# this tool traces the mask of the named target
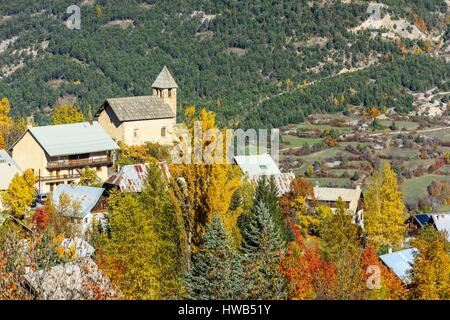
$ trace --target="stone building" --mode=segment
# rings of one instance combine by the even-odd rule
[[[100,108],[96,115],[100,124],[109,135],[117,142],[121,142],[130,146],[141,145],[147,142],[156,142],[162,144],[173,144],[173,139],[170,133],[173,128],[176,124],[177,104],[177,91],[178,87],[174,79],[167,68],[165,66],[152,85],[152,96],[146,96],[115,98],[107,99]]]

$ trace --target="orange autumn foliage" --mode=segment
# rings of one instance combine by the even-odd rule
[[[313,186],[306,180],[301,177],[299,178],[295,178],[291,183],[290,191],[281,197],[280,202],[281,207],[284,213],[287,213],[291,208],[291,203],[300,197],[305,198],[303,199],[313,198],[314,196]]]
[[[335,286],[336,275],[336,271],[332,262],[328,261],[324,258],[320,249],[316,246],[306,246],[300,232],[293,221],[291,219],[291,225],[296,240],[290,243],[286,254],[280,258],[280,269],[282,274],[288,279],[289,287],[289,293],[288,298],[293,300],[320,299],[329,299],[333,290],[329,290]]]
[[[368,246],[363,252],[361,258],[361,266],[363,269],[363,281],[366,282],[371,274],[366,272],[369,266],[379,266],[381,273],[381,289],[369,290],[369,294],[370,298],[374,299],[393,300],[403,300],[407,298],[408,293],[407,289],[398,277],[389,270],[380,260],[375,251],[372,247]]]

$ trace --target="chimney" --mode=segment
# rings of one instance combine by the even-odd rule
[[[26,123],[27,129],[29,129],[33,127],[34,120],[34,116],[32,115],[26,118]]]

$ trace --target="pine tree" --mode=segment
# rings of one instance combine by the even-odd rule
[[[262,202],[269,212],[275,225],[275,230],[283,240],[287,241],[291,239],[291,235],[285,225],[281,210],[280,202],[278,196],[278,188],[276,184],[275,180],[273,176],[269,178],[265,176],[263,176],[258,179],[256,190],[255,189],[254,207],[258,206]]]
[[[193,254],[193,267],[186,276],[187,295],[186,298],[190,299],[213,300],[221,299],[225,300],[234,299],[246,299],[246,285],[243,280],[243,267],[237,254],[233,248],[232,242],[226,232],[222,221],[218,214],[214,214],[211,221],[206,227],[206,232],[203,238],[204,242],[200,249],[199,253]]]
[[[286,282],[279,269],[279,263],[280,255],[285,251],[285,243],[281,238],[270,213],[261,199],[253,209],[245,228],[242,230],[243,242],[242,247],[247,259],[249,269],[248,278],[248,284],[250,288],[250,299],[280,299],[284,298],[286,294],[285,289]]]

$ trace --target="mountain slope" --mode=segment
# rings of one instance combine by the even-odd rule
[[[265,0],[244,1],[224,0],[110,1],[103,0],[82,2],[81,30],[70,30],[65,26],[66,8],[73,3],[69,0],[37,0],[31,5],[25,0],[5,0],[0,5],[0,94],[10,98],[15,116],[25,116],[33,113],[39,123],[46,123],[55,104],[65,101],[77,101],[86,112],[90,103],[95,110],[106,97],[149,94],[151,84],[163,66],[167,65],[175,76],[181,91],[180,100],[182,106],[195,104],[216,110],[221,124],[253,126],[276,126],[299,120],[314,109],[332,109],[328,103],[330,96],[341,93],[332,88],[312,90],[322,102],[306,101],[301,96],[304,85],[324,78],[333,77],[327,84],[338,86],[345,77],[335,75],[372,66],[372,73],[391,69],[390,65],[397,63],[402,55],[411,55],[417,47],[424,48],[424,39],[399,41],[382,36],[386,29],[375,33],[370,30],[352,31],[369,18],[368,1],[326,1],[286,0],[281,2]],[[446,29],[445,19],[446,3],[439,0],[419,1],[385,0],[387,14],[412,23],[422,22],[428,27],[422,31],[426,37],[434,37],[443,42]],[[418,69],[407,68],[410,72],[391,77],[389,87],[394,87],[396,98],[391,104],[401,110],[407,105],[403,82],[410,82]],[[445,86],[449,76],[446,64],[423,57],[430,64],[438,65],[442,69],[435,75],[433,70],[421,69],[430,80],[423,87],[439,84]],[[378,94],[373,94],[373,104],[379,106],[384,102]],[[355,79],[368,78],[367,72],[355,71]],[[413,57],[406,59],[407,65],[416,66]],[[380,82],[373,92],[383,92]],[[358,104],[366,103],[362,98],[351,102]],[[437,48],[444,44],[432,44]],[[394,66],[393,70],[404,70]]]

